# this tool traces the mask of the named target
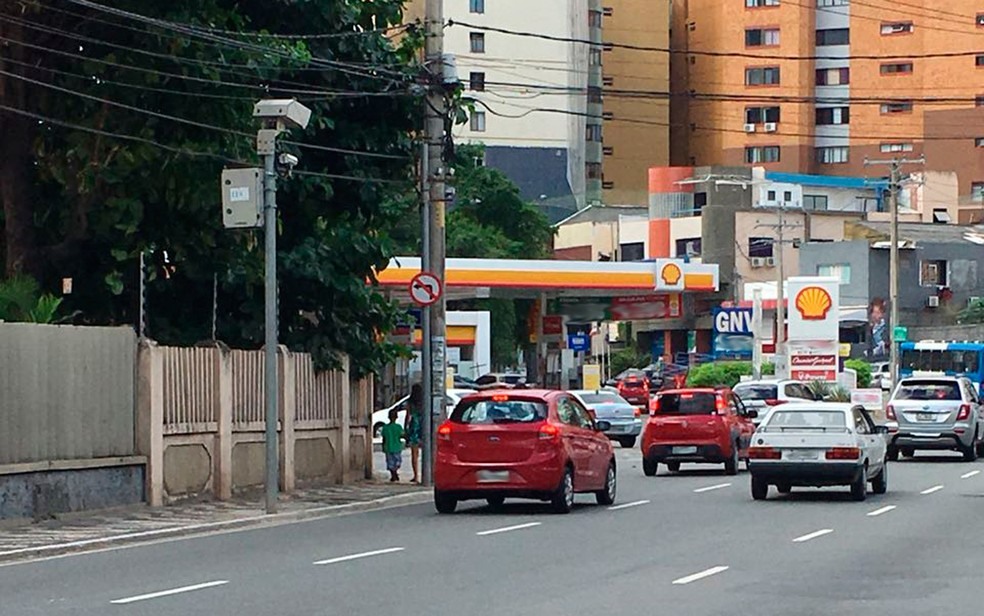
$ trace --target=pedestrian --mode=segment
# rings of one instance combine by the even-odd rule
[[[405,434],[407,443],[411,451],[411,461],[413,473],[412,483],[419,483],[420,450],[422,438],[422,415],[424,411],[423,406],[423,387],[419,383],[412,386],[408,402],[408,410],[405,420]]]
[[[385,455],[387,469],[390,473],[390,481],[395,482],[399,481],[399,476],[398,472],[402,463],[402,458],[404,430],[397,421],[399,412],[395,409],[391,409],[388,416],[390,422],[381,429],[382,443],[382,449]]]

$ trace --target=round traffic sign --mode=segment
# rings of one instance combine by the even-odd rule
[[[419,272],[411,281],[409,287],[410,296],[415,303],[422,306],[427,306],[433,304],[441,297],[442,289],[440,280],[433,274],[429,272]]]

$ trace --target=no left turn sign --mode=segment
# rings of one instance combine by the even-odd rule
[[[409,290],[412,300],[417,304],[421,306],[428,306],[434,303],[441,297],[442,289],[440,281],[434,274],[427,272],[420,272],[410,282]]]

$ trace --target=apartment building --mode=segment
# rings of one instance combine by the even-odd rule
[[[669,0],[536,0],[444,0],[444,18],[458,24],[445,29],[445,51],[453,57],[467,97],[478,101],[466,124],[454,127],[454,138],[457,143],[477,142],[486,145],[485,164],[505,172],[519,187],[523,197],[539,204],[554,222],[590,204],[647,204],[647,168],[655,163],[669,163],[669,101],[631,95],[631,91],[664,92],[669,88],[669,58],[664,52],[655,62],[652,54],[628,49],[624,46],[669,46]],[[411,0],[406,11],[406,20],[423,17],[423,0]],[[522,36],[496,30],[531,33]]]
[[[953,0],[944,4],[930,0],[909,0],[905,4],[867,0],[673,0],[671,45],[682,52],[671,59],[674,88],[671,137],[674,165],[762,165],[771,170],[813,174],[882,175],[884,170],[865,169],[865,159],[926,156],[926,170],[956,171],[962,204],[957,218],[967,223],[984,214],[984,57],[980,43],[984,28],[984,5],[972,0]]]

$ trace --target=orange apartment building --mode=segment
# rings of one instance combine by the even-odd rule
[[[865,159],[926,156],[926,170],[957,172],[961,197],[960,221],[967,222],[984,220],[984,4],[974,0],[906,0],[905,4],[884,0],[673,0],[671,46],[680,52],[672,55],[671,157],[674,165],[761,165],[770,170],[847,176],[884,175],[885,167],[865,168]]]

